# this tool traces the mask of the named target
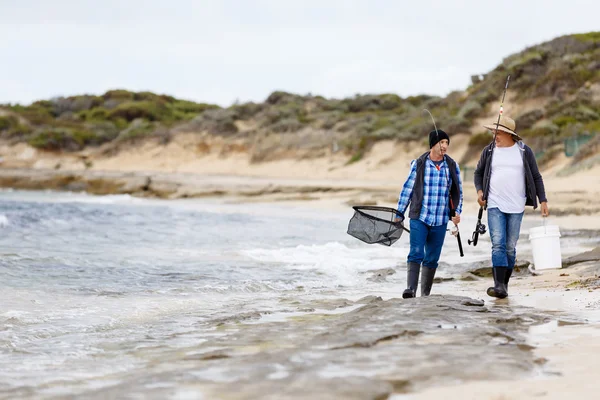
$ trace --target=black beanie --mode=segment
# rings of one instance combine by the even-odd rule
[[[429,139],[430,149],[436,144],[442,140],[444,139],[448,140],[448,143],[450,143],[450,139],[447,133],[440,129],[438,129],[437,132],[434,130],[429,133]]]

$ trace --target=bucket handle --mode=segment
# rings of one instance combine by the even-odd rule
[[[546,218],[542,216],[543,223],[544,229],[544,234],[547,234],[547,218]]]

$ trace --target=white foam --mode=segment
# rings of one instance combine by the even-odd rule
[[[278,263],[277,268],[284,268],[289,270],[310,271],[322,276],[317,277],[318,281],[304,279],[296,283],[305,287],[328,287],[361,285],[365,283],[365,277],[362,273],[367,271],[394,267],[405,262],[408,249],[400,247],[394,248],[370,245],[360,245],[360,247],[350,247],[338,242],[330,242],[320,245],[302,245],[286,248],[241,250],[242,254],[254,260],[266,263]]]
[[[3,191],[0,194],[6,194],[5,199],[16,200],[23,200],[28,202],[45,203],[70,203],[74,202],[98,204],[151,204],[154,202],[164,202],[164,200],[148,199],[132,196],[128,194],[108,195],[95,195],[82,192],[67,192],[48,190],[43,191]]]
[[[405,259],[408,249],[366,245],[359,247],[350,247],[338,242],[329,242],[321,245],[301,245],[293,247],[273,249],[263,249],[241,250],[242,254],[254,260],[264,262],[282,263],[292,269],[317,269],[323,272],[328,272],[335,268],[342,267],[357,272],[393,266],[399,261]]]
[[[9,225],[9,221],[7,217],[3,214],[0,214],[0,228],[5,227]]]
[[[68,195],[72,196],[68,201],[73,201],[85,203],[100,204],[128,204],[133,203],[138,204],[144,202],[144,199],[134,197],[128,194],[116,195],[107,195],[101,196],[95,195],[91,195],[84,193],[74,193],[72,192]]]

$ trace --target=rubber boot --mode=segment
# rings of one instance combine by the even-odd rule
[[[418,284],[420,268],[419,264],[412,262],[407,262],[407,290],[406,288],[401,296],[405,299],[409,298],[413,298],[416,296],[416,292]]]
[[[429,296],[433,283],[434,277],[436,272],[436,268],[432,268],[424,266],[421,269],[421,296]]]
[[[513,269],[511,268],[507,268],[505,280],[504,281],[505,285],[505,289],[508,296],[508,284],[513,271]]]
[[[489,296],[498,298],[502,299],[507,297],[506,284],[505,284],[508,267],[493,267],[494,287],[490,287],[487,289],[487,293]]]

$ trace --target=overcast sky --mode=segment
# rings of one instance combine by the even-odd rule
[[[402,96],[425,94],[445,95],[452,90],[467,88],[471,75],[490,71],[506,56],[560,35],[600,30],[600,1],[564,0],[450,0],[245,0],[0,0],[0,103],[29,103],[35,100],[86,93],[99,94],[116,87],[137,91],[147,90],[197,101],[229,105],[235,101],[263,101],[274,89],[303,94],[309,93],[338,98],[361,93],[396,93]]]

